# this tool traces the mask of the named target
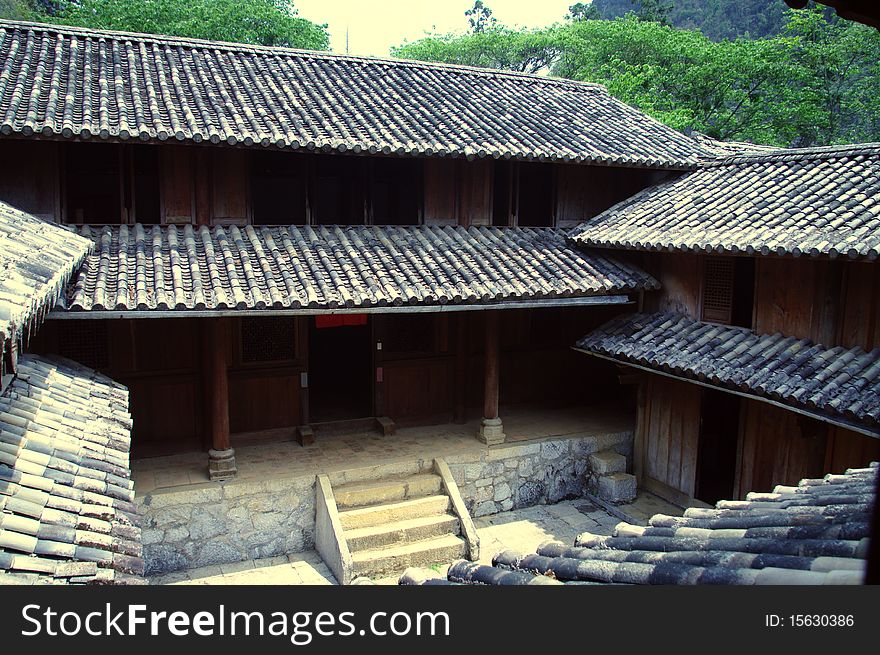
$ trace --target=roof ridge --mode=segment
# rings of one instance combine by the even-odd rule
[[[802,148],[780,148],[772,152],[760,153],[746,153],[724,156],[706,162],[701,168],[705,168],[737,164],[743,164],[776,161],[798,161],[843,158],[863,154],[880,155],[880,142],[869,142],[826,146],[818,146]]]
[[[0,18],[0,30],[7,28],[38,31],[61,34],[120,40],[134,40],[162,45],[177,45],[193,49],[206,49],[264,55],[284,56],[347,61],[368,64],[397,66],[429,70],[439,69],[488,77],[503,77],[567,87],[580,90],[598,92],[611,96],[604,85],[596,83],[522,72],[463,65],[388,57],[343,54],[329,51],[301,49],[282,46],[272,46],[226,41],[216,41],[191,37],[81,27],[60,24],[13,20]]]

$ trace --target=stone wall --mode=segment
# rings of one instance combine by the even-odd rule
[[[315,506],[314,478],[282,478],[260,481],[235,480],[223,483],[217,482],[147,494],[138,500],[143,517],[143,543],[147,574],[156,574],[197,567],[300,552],[314,548]]]
[[[208,483],[177,489],[155,491],[138,499],[143,516],[144,555],[148,575],[198,567],[294,553],[314,548],[315,522],[315,477],[298,477],[258,481],[238,480]],[[490,451],[474,452],[445,458],[473,517],[583,496],[593,475],[589,456],[605,449],[625,455],[631,470],[632,431],[597,436],[571,437],[491,447]]]
[[[633,436],[631,430],[622,433],[551,440],[534,443],[513,444],[496,447],[484,453],[477,462],[471,455],[445,458],[471,515],[477,517],[539,504],[554,503],[565,499],[583,497],[592,478],[590,455],[603,450],[610,450],[625,456],[630,470],[631,464]]]

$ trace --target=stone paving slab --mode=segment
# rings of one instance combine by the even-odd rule
[[[474,520],[481,542],[481,561],[489,564],[496,553],[510,549],[526,553],[533,552],[543,541],[556,540],[572,545],[576,536],[585,530],[600,535],[610,535],[620,520],[584,498],[551,505],[540,505],[501,513]],[[151,584],[254,585],[293,585],[336,584],[335,578],[314,550],[302,553],[194,569],[149,578]],[[377,584],[397,584],[397,577],[376,580]],[[440,573],[445,573],[446,564],[434,568]]]

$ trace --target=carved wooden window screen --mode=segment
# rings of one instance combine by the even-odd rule
[[[705,261],[705,270],[702,300],[702,320],[725,324],[731,324],[733,302],[734,282],[734,258],[707,257]]]
[[[289,361],[295,359],[296,353],[296,336],[295,321],[292,317],[276,316],[266,317],[242,317],[241,322],[241,363],[261,363],[266,362]]]

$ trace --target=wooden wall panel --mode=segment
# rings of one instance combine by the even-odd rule
[[[195,173],[194,151],[190,148],[183,146],[161,146],[160,151],[160,186],[162,199],[161,208],[162,219],[164,223],[190,223],[195,222],[196,215],[195,208],[195,187],[194,183]]]
[[[457,193],[456,172],[457,160],[433,159],[424,159],[424,220],[427,225],[455,225],[457,221]]]
[[[386,415],[395,420],[399,420],[446,416],[452,416],[452,367],[450,358],[434,358],[392,362],[388,361],[383,363],[384,373],[384,407]]]
[[[50,142],[21,141],[4,139],[0,144],[0,199],[21,210],[50,221],[61,221],[59,175],[58,144]]]
[[[756,297],[755,328],[757,332],[770,334],[779,332],[787,336],[810,339],[826,345],[833,345],[837,343],[839,305],[842,289],[843,262],[819,261],[808,259],[772,258],[759,257],[756,261]]]
[[[219,149],[213,151],[212,170],[212,223],[217,224],[244,224],[248,223],[250,201],[248,192],[249,170],[249,151],[234,149]]]
[[[828,433],[828,443],[826,453],[825,472],[836,473],[842,473],[848,468],[860,468],[868,466],[872,461],[880,461],[880,439],[868,437],[837,426],[829,426]]]
[[[696,385],[665,378],[653,376],[645,380],[644,406],[640,413],[636,442],[641,450],[635,456],[641,459],[639,468],[643,476],[657,481],[689,497],[693,496],[695,487],[697,446],[699,437],[701,389]]]
[[[750,491],[771,491],[776,484],[792,485],[807,477],[821,477],[825,472],[826,445],[828,425],[802,415],[758,401],[744,400],[743,421],[738,496],[743,497]]]
[[[870,350],[880,345],[880,267],[872,263],[847,263],[845,271],[845,296],[840,318],[839,345],[846,347],[858,346],[866,350]]]
[[[459,223],[466,226],[473,225],[492,225],[493,197],[493,159],[483,159],[471,161],[460,161],[460,212]]]
[[[230,433],[234,434],[255,432],[279,428],[294,427],[301,424],[301,420],[299,372],[280,372],[273,374],[263,371],[230,371],[229,390]]]
[[[650,272],[657,278],[661,285],[661,289],[646,296],[645,301],[646,311],[665,311],[682,313],[698,318],[701,310],[701,291],[703,272],[702,256],[692,254],[670,253],[651,255],[647,263]]]

